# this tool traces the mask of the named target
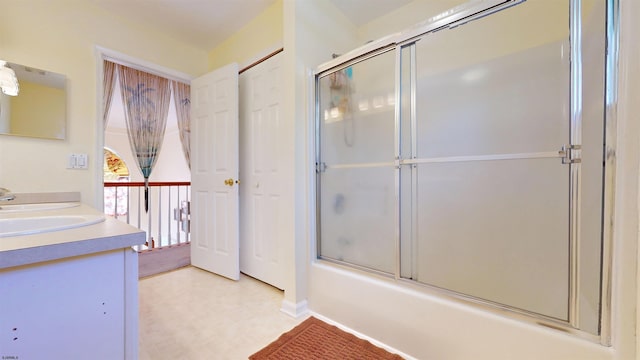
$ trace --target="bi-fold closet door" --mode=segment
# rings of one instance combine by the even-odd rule
[[[286,143],[283,139],[286,125],[282,118],[282,54],[277,54],[245,71],[239,76],[240,94],[240,175],[241,181],[239,185],[240,197],[240,271],[280,289],[284,289],[284,242],[287,237],[287,229],[292,228],[292,220],[286,215],[290,206],[290,191],[287,185],[287,168]]]
[[[595,334],[599,332],[603,119],[605,2],[555,1],[531,1],[486,16],[419,36],[320,73],[317,81],[318,113],[318,257],[339,262],[431,286],[462,297],[554,321]]]

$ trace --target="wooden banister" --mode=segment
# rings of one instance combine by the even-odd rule
[[[144,187],[144,182],[104,182],[104,187]],[[149,187],[168,186],[189,186],[192,184],[188,182],[149,182]]]

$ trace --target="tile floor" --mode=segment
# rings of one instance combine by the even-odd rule
[[[280,311],[283,292],[264,283],[244,275],[236,282],[190,266],[162,274],[139,280],[140,311],[139,352],[139,360],[185,359],[192,360],[204,359],[226,360],[246,359],[250,356],[305,319],[294,319]]]

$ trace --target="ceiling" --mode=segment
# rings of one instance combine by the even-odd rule
[[[98,6],[120,17],[166,33],[184,42],[206,51],[210,51],[244,26],[277,0],[89,0]],[[332,2],[349,19],[358,27],[372,20],[412,1],[413,0],[320,0]]]

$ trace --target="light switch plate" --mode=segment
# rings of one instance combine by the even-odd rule
[[[68,158],[67,165],[67,169],[87,169],[88,167],[88,155],[86,154],[70,154]]]

